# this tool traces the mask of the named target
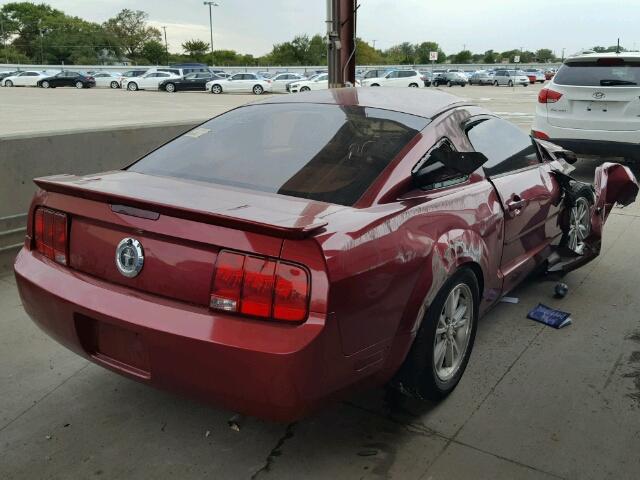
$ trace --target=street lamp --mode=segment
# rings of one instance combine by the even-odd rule
[[[203,4],[208,6],[209,8],[210,26],[210,40],[211,58],[212,66],[213,64],[213,57],[214,53],[213,46],[213,36],[212,15],[212,7],[216,7],[220,6],[215,2],[211,1],[204,1]]]

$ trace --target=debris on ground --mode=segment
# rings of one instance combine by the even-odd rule
[[[517,304],[519,303],[519,299],[518,297],[503,296],[500,300],[501,303]]]
[[[559,329],[571,324],[572,322],[570,315],[570,313],[554,309],[540,303],[532,310],[528,313],[527,318],[534,320],[557,329]]]
[[[236,414],[228,420],[228,424],[231,429],[237,432],[239,432],[243,423],[245,418],[242,414]]]
[[[568,294],[569,288],[567,284],[560,282],[555,285],[554,293],[555,291],[555,298],[563,298]]]
[[[205,434],[205,438],[208,438],[211,434],[210,430],[207,430]]]
[[[358,456],[366,457],[369,456],[375,456],[378,454],[378,450],[374,449],[367,449],[369,450],[365,450],[358,452]]]

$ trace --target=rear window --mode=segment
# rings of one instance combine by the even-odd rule
[[[590,86],[636,86],[640,84],[640,62],[627,62],[622,59],[601,59],[599,63],[595,61],[573,62],[567,63],[561,66],[554,79],[554,83],[561,85]]]
[[[345,205],[353,205],[403,148],[410,141],[429,123],[429,119],[392,111],[365,107],[315,104],[266,104],[240,107],[207,122],[158,149],[128,168],[129,171],[147,174],[182,178]]]

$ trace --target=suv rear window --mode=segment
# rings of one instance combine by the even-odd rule
[[[353,205],[404,147],[429,123],[430,119],[392,111],[365,107],[316,104],[261,104],[241,107],[214,118],[156,150],[128,168],[132,172],[182,178],[345,205]]]
[[[640,85],[640,62],[631,62],[620,59],[601,59],[599,60],[583,61],[566,63],[560,67],[554,79],[554,83],[561,85],[590,86],[635,86]]]

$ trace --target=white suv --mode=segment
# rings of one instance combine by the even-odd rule
[[[425,78],[421,73],[416,70],[392,70],[385,73],[384,76],[377,78],[367,78],[362,80],[361,84],[363,87],[372,86],[370,87],[381,86],[406,87],[412,87],[419,88],[424,86]]]
[[[532,133],[537,138],[548,140],[578,153],[624,157],[628,159],[640,159],[640,52],[586,54],[567,59],[552,80],[540,91]]]

